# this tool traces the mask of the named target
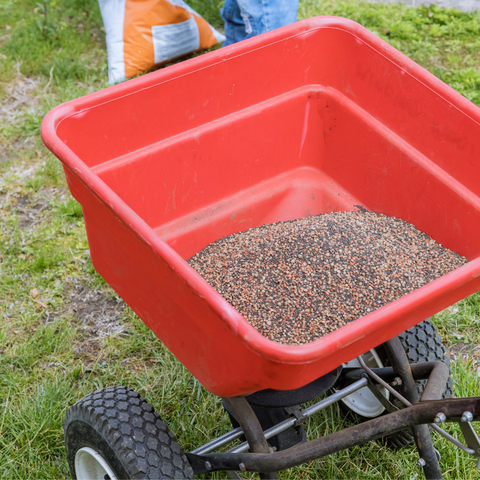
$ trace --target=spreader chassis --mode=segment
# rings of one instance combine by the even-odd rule
[[[393,367],[369,369],[360,356],[358,358],[362,368],[345,369],[336,385],[341,389],[300,412],[296,412],[288,419],[264,431],[246,398],[241,396],[223,399],[241,426],[187,454],[189,460],[195,474],[227,470],[233,478],[238,478],[236,471],[261,472],[261,478],[278,478],[275,473],[337,452],[411,428],[414,436],[419,456],[417,465],[422,466],[426,479],[441,479],[442,475],[439,464],[439,455],[433,446],[428,425],[462,450],[478,459],[476,468],[480,468],[480,442],[470,422],[480,420],[480,397],[441,399],[449,374],[448,368],[443,362],[409,363],[399,339],[396,337],[384,344]],[[364,387],[368,387],[379,401],[385,406],[389,413],[368,421],[316,439],[297,445],[277,453],[268,445],[267,440],[293,426],[300,426],[313,415]],[[465,441],[466,446],[439,427],[440,423],[459,422]],[[215,453],[216,449],[244,435],[247,441],[225,453]],[[403,403],[405,408],[399,410],[383,395],[378,386],[382,386]],[[419,399],[415,384],[419,380],[427,380],[423,393]],[[390,386],[392,382],[402,385],[401,394]]]

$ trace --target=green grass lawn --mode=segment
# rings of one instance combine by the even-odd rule
[[[0,0],[0,478],[69,478],[63,443],[63,419],[66,409],[78,399],[96,389],[118,383],[131,387],[147,398],[173,430],[184,450],[190,450],[227,431],[229,423],[218,398],[212,396],[192,377],[96,273],[91,264],[80,206],[69,195],[59,162],[41,145],[39,126],[44,114],[57,104],[107,87],[107,57],[102,22],[96,0],[55,0],[47,2]],[[345,16],[364,25],[480,106],[480,15],[432,7],[409,8],[395,4],[301,0],[299,19],[322,14]],[[281,478],[321,478],[350,479],[422,478],[413,447],[394,453],[376,441],[282,473]],[[480,350],[471,350],[480,344],[480,293],[438,314],[434,320],[456,358],[453,364],[456,396],[480,395]],[[435,435],[434,442],[442,455],[441,465],[446,479],[480,478],[474,460]],[[313,418],[308,426],[310,439],[340,429],[345,423],[336,406]],[[216,27],[222,28],[218,0],[189,2]]]

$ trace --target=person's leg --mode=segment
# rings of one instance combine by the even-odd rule
[[[235,43],[244,39],[247,37],[245,26],[237,0],[225,0],[224,7],[220,9],[220,13],[225,23],[225,31],[226,41],[222,44],[225,46]]]
[[[223,45],[223,47],[239,41],[280,27],[297,21],[298,0],[225,0],[224,6],[220,11],[222,17],[225,22],[225,34],[227,38]]]
[[[239,7],[241,17],[245,26],[246,36],[243,38],[248,38],[292,23],[297,20],[298,0],[236,0]]]

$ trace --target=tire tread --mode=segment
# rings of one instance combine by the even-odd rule
[[[431,361],[442,361],[449,369],[450,375],[444,392],[441,398],[447,398],[453,395],[453,381],[449,358],[446,354],[446,350],[442,342],[442,339],[437,332],[436,327],[432,324],[430,319],[428,319],[398,335],[398,336],[405,350],[410,364]],[[417,392],[421,395],[427,380],[417,381]]]
[[[157,479],[194,478],[193,470],[172,433],[147,401],[133,390],[118,386],[98,390],[78,401],[67,412],[64,423],[65,441],[70,469],[75,479],[74,459],[76,452],[70,451],[68,432],[69,426],[75,422],[83,422],[94,428],[108,444],[126,471],[131,479]]]

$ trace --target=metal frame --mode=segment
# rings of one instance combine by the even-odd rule
[[[284,451],[266,454],[252,453],[213,453],[202,455],[187,454],[195,473],[205,473],[210,471],[225,470],[264,472],[275,472],[293,467],[369,441],[379,439],[385,435],[392,434],[415,425],[420,425],[433,422],[439,411],[444,413],[447,422],[459,422],[465,410],[471,412],[475,421],[480,420],[480,397],[460,399],[453,398],[432,402],[420,403],[396,412],[378,417],[369,421],[293,447]]]
[[[273,427],[263,431],[255,415],[244,396],[223,399],[241,426],[187,454],[195,474],[224,470],[230,471],[232,477],[237,479],[235,471],[245,471],[260,472],[260,478],[278,478],[276,472],[302,464],[372,440],[396,433],[408,428],[412,430],[420,457],[417,464],[423,468],[426,479],[441,479],[442,475],[438,461],[438,453],[433,446],[428,425],[465,452],[478,458],[477,468],[480,468],[480,442],[470,422],[480,420],[480,397],[440,399],[450,372],[442,362],[429,362],[410,365],[400,340],[396,337],[383,344],[392,365],[387,368],[369,369],[361,357],[357,357],[362,368],[346,369],[339,381],[340,390]],[[369,387],[390,413],[320,438],[296,445],[280,452],[274,452],[267,444],[268,439],[289,428],[300,425],[313,415],[364,387]],[[459,422],[466,441],[466,446],[441,429],[438,424],[445,422]],[[243,435],[248,440],[224,453],[211,453]],[[384,387],[405,406],[400,410],[383,396],[377,385]],[[418,398],[415,380],[427,380],[422,396]],[[400,386],[400,392],[393,388],[389,382]]]

